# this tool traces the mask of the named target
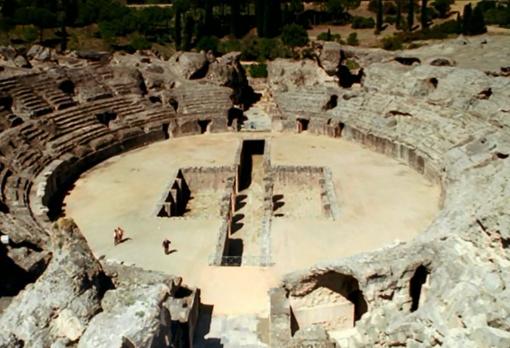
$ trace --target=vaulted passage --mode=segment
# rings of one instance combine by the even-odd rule
[[[235,266],[240,266],[244,263],[252,261],[251,258],[257,258],[260,254],[260,243],[259,239],[263,212],[264,190],[263,181],[264,175],[263,156],[265,149],[265,140],[244,140],[242,146],[240,162],[238,169],[238,192],[235,205],[236,209],[231,221],[230,235],[227,241],[227,247],[225,248],[224,265]]]
[[[303,297],[293,296],[289,298],[292,314],[290,323],[292,332],[319,324],[327,324],[329,328],[340,329],[346,329],[355,326],[355,322],[359,320],[368,309],[366,301],[357,281],[353,276],[330,271],[320,276],[317,281],[315,289]]]
[[[241,162],[239,168],[239,191],[246,189],[250,186],[252,179],[252,174],[253,170],[254,162],[258,165],[262,166],[262,155],[264,154],[265,142],[264,140],[244,140],[243,143],[241,155]]]
[[[309,120],[300,118],[297,118],[296,123],[296,132],[299,133],[304,132],[302,131],[307,131],[308,129]]]
[[[419,306],[420,302],[420,298],[422,298],[422,287],[424,283],[426,283],[429,272],[425,266],[420,265],[416,270],[413,276],[410,281],[410,295],[412,300],[411,311],[412,312],[417,310]]]

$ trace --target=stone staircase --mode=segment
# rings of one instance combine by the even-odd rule
[[[205,333],[204,337],[197,337],[194,343],[194,347],[201,348],[266,348],[270,346],[262,341],[267,341],[268,331],[268,319],[258,317],[252,313],[247,315],[235,315],[215,316],[207,318],[201,317],[197,326],[197,336],[200,336],[200,333]]]

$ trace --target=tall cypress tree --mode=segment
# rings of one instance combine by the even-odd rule
[[[266,0],[256,0],[255,6],[256,16],[256,20],[257,32],[259,37],[264,37],[265,35],[264,29],[265,5]]]
[[[462,16],[463,22],[462,27],[462,31],[464,35],[469,35],[471,32],[472,11],[472,7],[470,3],[469,3],[464,6],[463,13],[463,18]]]
[[[383,0],[377,0],[377,6],[376,25],[376,32],[377,34],[381,32],[382,31],[383,21]]]
[[[174,36],[176,50],[180,50],[182,43],[182,35],[181,37],[182,27],[181,22],[182,12],[179,6],[176,6],[175,13],[175,38]]]
[[[396,8],[397,6],[396,12],[397,10],[396,17],[396,27],[397,29],[401,29],[402,13],[402,0],[396,0]]]
[[[191,48],[194,30],[195,24],[195,22],[192,16],[193,15],[188,14],[186,17],[185,22],[184,34],[183,43],[183,50],[188,52]]]
[[[424,30],[428,29],[429,25],[428,18],[427,0],[422,0],[421,5],[421,16],[420,14],[421,26],[422,30]]]
[[[240,35],[240,28],[239,30],[240,22],[240,7],[239,0],[230,0],[230,8],[231,12],[230,25],[230,32],[232,36],[239,37]]]
[[[477,5],[474,10],[472,15],[471,26],[471,35],[477,35],[485,33],[487,30],[483,14],[482,9]]]
[[[265,0],[264,3],[263,34],[263,37],[274,37],[278,35],[280,31],[281,23],[281,0]]]
[[[413,29],[414,23],[414,0],[409,0],[408,3],[408,13],[407,20],[408,30],[410,33]]]
[[[214,32],[213,17],[213,0],[205,0],[204,5],[205,15],[204,22],[204,26],[203,31],[208,34],[205,35],[210,35]]]

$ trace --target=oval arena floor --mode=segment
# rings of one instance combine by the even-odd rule
[[[269,304],[267,290],[277,285],[283,275],[325,260],[345,257],[361,252],[377,249],[396,242],[410,240],[425,229],[439,210],[440,189],[410,168],[394,160],[344,140],[304,134],[258,133],[249,137],[260,139],[271,139],[271,160],[273,165],[302,165],[325,166],[331,169],[341,217],[335,221],[310,214],[307,192],[313,192],[313,187],[290,193],[282,210],[285,214],[272,220],[271,239],[273,267],[242,266],[238,267],[209,267],[209,260],[214,250],[221,221],[218,214],[219,197],[213,194],[201,198],[202,205],[194,206],[195,213],[176,218],[162,218],[155,216],[154,211],[165,187],[173,180],[172,174],[181,167],[230,165],[234,162],[236,148],[244,134],[211,134],[170,139],[111,158],[83,174],[65,200],[65,214],[74,218],[95,254],[148,269],[156,270],[183,277],[185,284],[201,288],[202,303],[214,305],[214,314],[267,313]],[[113,246],[113,229],[120,225],[126,232],[127,240],[119,245]],[[165,256],[161,243],[164,238],[171,240],[172,253]],[[250,251],[249,236],[245,237],[245,250]],[[251,217],[245,216],[248,224]]]

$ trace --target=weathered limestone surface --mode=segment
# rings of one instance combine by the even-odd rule
[[[358,280],[369,309],[356,324],[355,329],[341,341],[341,347],[392,346],[504,347],[510,345],[510,308],[507,304],[510,299],[510,293],[505,285],[509,280],[510,254],[508,250],[510,180],[510,136],[508,118],[510,79],[503,77],[494,77],[475,69],[423,64],[405,65],[389,60],[383,62],[379,61],[364,67],[366,75],[361,86],[340,91],[337,106],[321,114],[311,113],[316,125],[310,131],[325,135],[328,124],[339,121],[342,126],[341,136],[407,163],[443,187],[443,209],[428,229],[411,242],[402,243],[369,253],[330,263],[317,265],[311,269],[289,275],[281,286],[293,296],[303,296],[313,291],[326,273],[331,272],[352,276]],[[321,88],[312,88],[315,80],[311,78],[306,88],[296,89],[292,95],[278,88],[279,81],[273,82],[275,98],[287,120],[284,124],[290,132],[295,129],[296,94],[301,94],[305,104],[309,95],[321,94]],[[429,273],[417,311],[410,312],[412,297],[410,293],[411,279],[421,264]]]
[[[287,276],[282,285],[270,295],[275,298],[273,346],[281,347],[307,344],[328,347],[333,339],[345,347],[389,346],[510,347],[510,292],[507,287],[510,277],[510,185],[510,79],[503,74],[509,39],[490,36],[470,39],[463,38],[420,49],[393,53],[345,47],[346,57],[356,60],[365,70],[364,79],[345,90],[314,61],[295,62],[277,59],[269,65],[268,93],[275,107],[274,130],[295,131],[298,117],[309,122],[307,132],[349,139],[408,164],[443,188],[442,210],[429,228],[411,242],[393,245],[368,253],[316,266]],[[200,53],[184,54],[183,60],[165,61],[148,52],[131,55],[82,52],[58,57],[58,66],[46,52],[35,47],[27,59],[12,48],[0,48],[2,75],[0,82],[2,129],[0,133],[0,231],[12,240],[1,255],[21,271],[37,275],[5,308],[0,318],[0,347],[125,346],[165,346],[176,338],[168,323],[179,323],[183,345],[190,344],[196,318],[195,307],[198,292],[189,289],[181,299],[182,280],[124,266],[101,265],[95,260],[82,236],[72,223],[52,229],[47,215],[57,215],[60,196],[77,175],[106,158],[166,137],[226,130],[239,92],[248,88],[236,54],[218,58]],[[368,307],[354,328],[342,336],[319,329],[299,330],[290,338],[290,310],[286,296],[307,296],[331,273],[354,278]],[[410,295],[412,279],[421,265],[429,272],[418,301]]]
[[[84,238],[71,220],[60,220],[57,227],[53,228],[51,244],[52,258],[46,270],[35,283],[26,287],[11,303],[0,318],[0,326],[3,330],[0,334],[0,346],[4,347],[21,346],[33,347],[38,346],[49,346],[55,342],[60,341],[69,343],[76,342],[81,336],[92,317],[101,310],[100,301],[103,294],[111,286],[100,265],[94,258]]]

